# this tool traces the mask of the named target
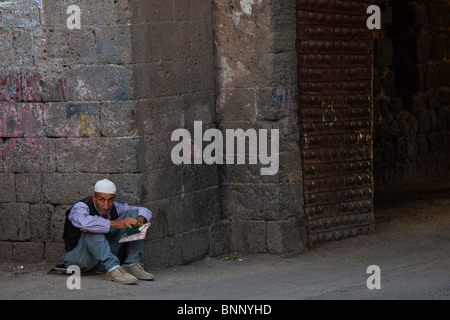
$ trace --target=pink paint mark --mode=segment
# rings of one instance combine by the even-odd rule
[[[63,100],[63,101],[67,102],[67,100],[65,95],[63,83],[63,79],[59,78],[61,79],[58,79],[59,85],[60,83],[61,92]]]
[[[41,150],[42,148],[42,146],[34,139],[28,139],[26,145],[27,148],[35,150]]]
[[[287,96],[287,91],[285,87],[284,86],[281,86],[277,87],[277,96],[281,97],[281,114],[282,116],[286,116],[288,113],[288,108],[286,104]]]
[[[1,114],[3,115],[0,122],[0,134],[5,137],[20,137],[22,133],[22,114],[17,104],[13,103],[8,103],[3,105],[0,111]],[[8,125],[11,127],[8,129]]]
[[[7,146],[6,145],[2,151],[2,158],[4,159],[9,151],[14,148],[16,144],[13,140],[9,142]]]
[[[5,74],[0,74],[0,100],[8,101],[9,102],[18,101],[21,90],[20,85],[20,81],[18,72],[11,71]],[[13,81],[15,81],[15,87],[13,82]],[[14,72],[14,76],[12,75]]]
[[[2,86],[5,86],[7,82],[8,76],[9,75],[4,75],[4,76],[0,74],[0,82]]]
[[[33,111],[34,105],[32,104],[27,104],[22,106],[22,111],[23,123],[24,123],[23,127],[24,135],[27,137],[35,137],[36,135],[35,131],[34,130],[34,122]]]
[[[8,103],[0,106],[0,136],[7,137],[20,137],[24,136],[29,137],[34,137],[39,136],[44,125],[45,115],[49,110],[43,105],[39,103]]]
[[[3,112],[3,116],[4,117],[0,118],[0,135],[2,136],[6,136],[7,129],[6,120],[7,122],[7,117],[6,113]]]
[[[19,97],[22,91],[21,92],[21,87],[20,76],[18,72],[16,72],[15,75],[15,80],[16,86],[14,94],[15,94],[15,101],[19,101]]]
[[[291,92],[292,91],[285,88],[287,87],[282,86],[278,86],[276,92],[277,96],[281,97],[281,104],[280,102],[281,108],[281,114],[282,116],[286,116],[289,114],[289,110],[293,110],[293,106],[294,102],[292,98]]]
[[[0,101],[18,102],[21,95],[22,95],[25,101],[32,102],[44,102],[44,86],[45,82],[43,80],[44,76],[39,73],[34,73],[30,75],[19,75],[21,73],[14,71],[4,73],[0,73]],[[67,102],[67,98],[65,94],[64,86],[64,82],[61,77],[58,81],[60,88],[63,101]]]
[[[35,102],[39,101],[43,101],[43,90],[41,84],[42,79],[42,75],[36,73],[25,78],[25,84],[22,89],[23,90],[23,94],[26,101],[31,101]],[[38,91],[37,93],[33,91],[33,84],[35,83],[35,79],[37,79],[39,85],[38,87]],[[40,100],[37,100],[35,94],[40,94]]]

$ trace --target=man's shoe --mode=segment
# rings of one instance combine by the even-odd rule
[[[151,281],[155,279],[154,275],[145,271],[142,263],[136,263],[131,266],[124,266],[125,270],[130,274],[137,278],[137,279],[142,280]]]
[[[121,266],[119,267],[118,267],[112,271],[108,271],[106,275],[106,280],[113,281],[122,284],[132,284],[138,281],[138,279],[134,276],[125,271],[123,267]]]

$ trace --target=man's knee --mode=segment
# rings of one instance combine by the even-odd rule
[[[84,241],[88,244],[96,244],[101,243],[107,241],[106,239],[106,235],[105,234],[89,233],[84,233],[82,236],[84,237]]]

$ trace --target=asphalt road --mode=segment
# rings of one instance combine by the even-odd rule
[[[82,276],[80,290],[69,290],[66,285],[67,275],[47,275],[48,265],[30,265],[0,264],[0,299],[114,299],[189,300],[206,299],[210,300],[237,299],[263,300],[319,299],[450,299],[450,204],[449,189],[443,188],[412,199],[390,196],[389,191],[376,210],[376,233],[369,235],[323,244],[295,257],[283,257],[272,255],[225,256],[218,258],[208,259],[189,265],[151,271],[157,277],[155,282],[140,282],[136,285],[126,286],[106,281],[104,275]],[[366,283],[371,274],[367,274],[367,267],[375,264],[381,269],[380,281],[381,289],[369,290]]]

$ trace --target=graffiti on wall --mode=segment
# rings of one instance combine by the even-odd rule
[[[93,112],[86,106],[69,116],[66,104],[67,100],[64,88],[65,81],[62,77],[45,82],[45,75],[38,73],[21,73],[16,70],[8,70],[0,72],[0,138],[6,139],[11,138],[32,138],[48,136],[52,137],[79,136],[87,136],[92,134],[98,126],[98,111]],[[10,145],[2,150],[4,154],[15,145]],[[67,107],[72,107],[77,104],[68,103]],[[49,101],[59,101],[62,103],[54,102],[48,104]]]
[[[44,104],[34,103],[20,103],[9,102],[0,104],[0,137],[35,137],[43,135],[44,121],[45,116],[48,112],[47,108]]]
[[[324,122],[327,126],[332,127],[333,127],[337,120],[337,114],[334,108],[335,104],[335,100],[334,98],[331,102],[325,101],[322,102],[322,107],[324,107],[325,108],[324,113],[322,118],[322,122]]]
[[[280,118],[288,117],[292,111],[296,109],[296,104],[298,92],[297,80],[292,78],[285,74],[280,74],[273,83],[275,88],[272,95],[272,102],[276,107],[280,108]]]
[[[12,71],[4,73],[0,73],[0,101],[19,101],[21,93],[21,85],[20,76],[18,72]]]
[[[45,97],[45,91],[48,84],[45,80],[44,75],[39,73],[21,73],[16,70],[9,70],[7,71],[0,71],[0,101],[15,102],[43,102],[51,97]],[[57,84],[51,85],[50,86],[52,90],[56,87],[60,89],[58,100],[67,102],[66,96],[64,90],[64,80],[61,78],[56,79]],[[56,97],[52,96],[53,100]]]

